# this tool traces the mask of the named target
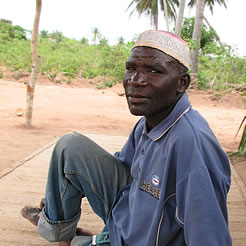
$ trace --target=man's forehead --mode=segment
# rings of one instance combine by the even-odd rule
[[[154,61],[158,60],[158,62],[160,62],[162,61],[166,63],[179,63],[176,59],[167,54],[166,54],[163,52],[154,48],[149,47],[145,47],[141,46],[143,47],[135,47],[131,52],[131,56],[130,54],[129,60],[134,59],[141,60],[145,60]]]

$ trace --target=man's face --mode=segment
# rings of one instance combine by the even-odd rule
[[[178,99],[177,93],[180,86],[181,68],[180,64],[175,59],[156,49],[148,47],[135,47],[132,51],[128,60],[126,63],[126,68],[123,80],[125,91],[130,112],[134,115],[143,116],[152,121],[158,121],[158,123],[169,114]]]

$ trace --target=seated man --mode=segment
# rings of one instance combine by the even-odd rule
[[[40,235],[50,241],[58,241],[60,245],[95,245],[134,246],[179,246],[183,245],[196,246],[228,246],[232,244],[228,228],[228,220],[226,200],[230,184],[230,167],[228,157],[221,148],[213,133],[202,116],[191,107],[186,91],[190,82],[188,71],[190,61],[188,44],[179,37],[168,32],[150,30],[141,34],[132,50],[126,65],[123,83],[130,112],[134,115],[143,116],[136,124],[122,150],[113,156],[86,137],[77,133],[68,134],[59,140],[53,152],[48,176],[45,199],[40,209],[25,207],[22,211],[22,215],[36,225]],[[101,217],[106,225],[101,235],[92,236],[84,230],[76,228],[81,214],[81,200],[83,196],[87,198],[94,212]]]

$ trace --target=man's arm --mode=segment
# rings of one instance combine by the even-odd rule
[[[218,171],[214,170],[210,171],[204,166],[193,172],[187,177],[177,184],[177,201],[176,220],[184,229],[184,233],[186,244],[189,246],[195,246],[199,245],[206,246],[230,246],[232,243],[228,228],[227,219],[227,212],[226,199],[229,185],[228,181],[224,175]]]

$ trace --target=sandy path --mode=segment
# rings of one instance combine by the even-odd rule
[[[81,85],[77,85],[73,87],[53,85],[44,81],[40,80],[35,89],[35,93],[33,119],[33,127],[29,128],[24,127],[24,117],[19,117],[15,114],[17,108],[25,109],[26,92],[25,85],[19,82],[7,81],[0,80],[0,147],[1,151],[0,160],[0,172],[6,168],[12,166],[17,161],[23,158],[33,152],[53,139],[62,135],[72,130],[82,131],[88,133],[99,133],[128,136],[138,117],[131,116],[128,110],[125,97],[117,94],[123,90],[120,84],[112,88],[103,90],[95,89],[95,86],[87,84]],[[240,140],[241,132],[237,138],[234,138],[237,130],[245,113],[246,103],[243,102],[243,97],[237,93],[233,93],[224,97],[218,101],[214,95],[209,93],[198,91],[189,91],[190,99],[194,108],[198,110],[207,120],[218,138],[223,148],[227,151],[232,151],[237,149]],[[246,173],[246,168],[240,166],[241,170]]]

